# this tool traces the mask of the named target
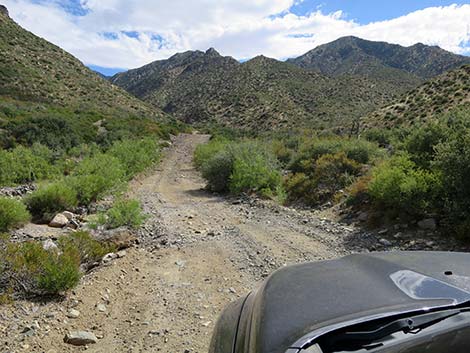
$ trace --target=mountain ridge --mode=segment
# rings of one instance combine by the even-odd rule
[[[143,115],[161,118],[167,115],[137,99],[124,90],[112,84],[84,65],[77,59],[66,51],[22,28],[8,16],[8,11],[4,6],[4,10],[0,11],[0,96],[8,97],[22,101],[38,102],[78,109],[90,109],[105,113],[115,113],[139,116]]]
[[[290,60],[284,62],[261,55],[242,63],[231,57],[220,55],[213,47],[205,51],[188,51],[176,54],[165,60],[159,60],[139,68],[120,73],[110,78],[111,82],[125,89],[137,97],[188,123],[213,122],[234,127],[272,129],[293,127],[297,125],[322,128],[344,128],[354,123],[357,119],[391,103],[402,95],[423,83],[426,75],[434,74],[463,60],[460,56],[420,44],[407,48],[392,44],[366,41],[355,37],[346,37],[319,48],[334,53],[333,67],[326,59],[321,61],[330,67],[322,71],[303,67],[301,63]],[[405,58],[402,64],[408,71],[383,63],[380,58],[394,53],[388,61],[398,60],[403,50],[413,50]],[[429,67],[428,60],[412,60],[417,53],[430,50],[434,53],[436,66]],[[341,47],[352,48],[356,54],[351,56],[348,50],[341,62]],[[379,47],[379,58],[364,54],[366,50],[375,53]]]
[[[456,68],[464,64],[470,64],[470,57],[463,56],[451,53],[437,46],[430,46],[420,43],[406,47],[381,41],[371,41],[352,36],[347,36],[317,47],[299,57],[286,60],[300,67],[317,71],[328,75],[335,76],[347,73],[352,74],[367,73],[370,66],[380,65],[381,68],[387,67],[393,69],[401,70],[425,80],[429,79],[451,69]]]

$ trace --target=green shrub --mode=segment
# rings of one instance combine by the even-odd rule
[[[260,143],[247,140],[240,142],[233,142],[218,140],[214,140],[207,144],[197,147],[195,154],[195,164],[201,171],[203,176],[208,182],[208,188],[217,192],[225,192],[229,191],[235,194],[243,192],[259,192],[266,195],[273,196],[279,191],[282,184],[280,169],[276,158],[270,149]]]
[[[355,139],[327,138],[329,139],[316,139],[310,140],[301,145],[298,153],[294,157],[288,168],[294,172],[310,172],[305,169],[312,168],[315,162],[323,155],[334,155],[343,151],[347,158],[359,163],[366,164],[374,160],[375,158],[383,156],[383,151],[374,143],[365,140]]]
[[[407,154],[401,154],[396,156],[376,167],[372,172],[372,178],[368,187],[368,192],[378,207],[391,211],[400,212],[406,212],[412,214],[422,214],[431,209],[434,205],[436,197],[440,193],[441,185],[438,175],[432,172],[417,167]]]
[[[54,183],[42,185],[34,192],[30,195],[26,197],[25,202],[29,211],[30,211],[36,221],[48,222],[59,212],[66,210],[71,210],[77,206],[77,193],[73,188],[66,184],[66,181],[62,181]]]
[[[101,260],[103,257],[105,255],[116,250],[115,246],[105,243],[100,242],[94,239],[89,233],[83,231],[79,231],[81,232],[72,233],[65,237],[60,238],[59,243],[60,248],[71,252],[76,250],[78,255],[80,263],[93,263]]]
[[[123,226],[128,226],[132,228],[136,228],[140,227],[146,218],[142,211],[140,204],[137,200],[119,200],[114,203],[113,207],[109,209],[106,213],[106,223],[107,227],[112,229],[117,228]]]
[[[449,136],[449,131],[445,124],[434,122],[430,122],[422,126],[414,129],[411,132],[406,138],[404,142],[404,148],[409,154],[411,159],[419,166],[423,168],[429,168],[430,165],[435,155],[435,149],[438,144],[444,141],[446,141]]]
[[[96,138],[97,132],[97,127],[93,125],[93,120],[83,115],[76,117],[71,117],[64,115],[59,116],[28,117],[23,119],[16,119],[10,122],[7,128],[18,143],[31,146],[35,143],[40,143],[54,150],[66,150],[85,142],[91,142]]]
[[[30,218],[30,215],[23,204],[17,200],[8,198],[0,197],[0,232],[5,232],[13,228],[21,226],[28,222]]]
[[[152,137],[140,140],[127,140],[115,142],[107,152],[107,155],[110,155],[118,159],[125,168],[126,176],[129,179],[148,168],[158,161],[159,157],[158,141]]]
[[[303,167],[308,174],[302,172],[289,175],[286,180],[286,187],[289,201],[300,200],[307,204],[312,205],[327,201],[340,190],[351,184],[356,176],[360,175],[361,165],[353,160],[347,158],[344,152],[333,154],[327,154],[323,155],[314,162],[313,165],[308,166],[304,162]]]
[[[209,189],[216,192],[225,192],[229,191],[230,179],[233,171],[234,157],[230,151],[226,150],[222,150],[217,152],[202,163],[201,168],[202,176],[207,180]]]
[[[228,146],[229,142],[226,140],[213,139],[209,143],[205,144],[198,145],[195,151],[194,156],[194,162],[197,168],[203,168],[204,164],[219,152],[223,150]]]
[[[74,170],[71,177],[67,178],[70,184],[78,196],[79,204],[86,205],[101,198],[110,192],[119,188],[125,178],[125,171],[122,165],[117,158],[104,154],[97,154],[97,155],[84,159]]]
[[[467,223],[470,216],[470,141],[470,130],[463,129],[454,133],[447,142],[444,142],[436,146],[436,156],[431,166],[442,176],[442,183],[445,187],[442,196],[445,202],[442,211],[446,215],[450,218],[451,222],[456,226],[461,223]],[[467,228],[462,226],[461,228]]]
[[[55,295],[72,288],[77,284],[80,278],[79,262],[78,253],[69,249],[60,252],[44,250],[40,243],[35,242],[15,243],[6,243],[4,240],[0,246],[0,252],[3,271],[1,274],[3,282],[9,282],[11,287],[16,291],[24,292],[27,294]]]
[[[35,145],[34,148],[28,148],[21,146],[19,146],[10,151],[0,150],[0,185],[9,185],[20,184],[50,178],[58,174],[58,169],[51,164],[51,160],[52,152],[43,146]]]
[[[273,195],[282,182],[281,174],[274,155],[272,154],[262,146],[255,143],[248,142],[233,146],[232,150],[233,158],[233,169],[230,177],[229,188],[232,193],[237,194],[243,192],[260,192],[266,195]]]
[[[37,285],[40,291],[45,294],[54,295],[61,293],[74,287],[77,285],[81,277],[79,266],[79,264],[76,259],[76,251],[65,251],[58,255],[49,256],[48,260],[43,263],[42,270],[37,279]]]
[[[3,285],[0,289],[0,296],[7,296],[12,293],[19,292],[30,295],[56,295],[66,291],[77,285],[81,276],[80,264],[90,264],[101,260],[103,256],[116,250],[115,246],[97,241],[89,234],[85,232],[76,232],[60,238],[58,242],[58,249],[45,250],[39,242],[12,243],[5,237],[0,237],[0,281]]]

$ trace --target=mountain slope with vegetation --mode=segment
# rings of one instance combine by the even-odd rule
[[[353,37],[345,37],[331,43],[321,46],[298,58],[282,62],[260,56],[242,64],[230,57],[223,57],[212,48],[205,52],[193,51],[177,54],[166,60],[157,61],[140,68],[117,74],[110,81],[158,108],[188,123],[211,123],[254,130],[281,129],[296,127],[329,128],[347,130],[354,126],[358,118],[392,102],[408,91],[417,87],[426,79],[470,61],[470,58],[453,54],[439,48],[417,44],[409,48],[380,42],[372,42]]]
[[[7,10],[0,12],[0,95],[23,101],[31,101],[82,110],[92,110],[96,112],[141,116],[147,116],[164,117],[163,113],[145,104],[123,90],[113,85],[86,67],[77,59],[62,49],[46,41],[23,29],[9,18]]]
[[[306,126],[320,128],[343,126],[349,126],[351,122],[366,112],[370,112],[398,97],[404,91],[403,87],[379,80],[372,80],[356,75],[346,75],[335,79],[282,62],[261,56],[241,64],[232,58],[220,56],[213,48],[204,53],[199,51],[178,54],[166,60],[158,61],[141,68],[118,74],[111,78],[111,82],[122,87],[138,97],[188,123],[203,122],[211,122],[234,127],[253,129],[269,129],[290,128],[294,126]]]
[[[412,84],[421,80],[426,80],[463,65],[470,64],[470,58],[454,54],[435,46],[429,46],[419,43],[409,47],[383,42],[370,41],[351,36],[341,38],[330,43],[322,45],[297,58],[287,60],[291,63],[303,68],[310,69],[331,76],[337,76],[345,74],[357,74],[365,76],[398,81],[402,80],[404,84]]]
[[[364,127],[388,127],[407,126],[424,122],[431,119],[437,115],[458,108],[470,107],[470,65],[464,65],[458,69],[450,71],[436,78],[425,83],[407,94],[399,101],[393,104],[380,109],[363,119],[363,123]]]

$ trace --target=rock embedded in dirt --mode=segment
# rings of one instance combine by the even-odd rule
[[[97,240],[107,242],[111,244],[116,246],[118,250],[126,249],[132,246],[136,243],[137,239],[130,231],[129,228],[121,227],[113,230],[109,230],[101,232],[93,232],[94,236]]]
[[[437,228],[437,224],[435,219],[431,218],[427,219],[425,219],[418,222],[418,227],[423,230],[434,230]]]
[[[126,256],[127,254],[128,253],[124,250],[119,251],[117,252],[117,256],[118,258],[122,258]]]
[[[392,243],[388,240],[384,238],[383,238],[379,240],[379,243],[386,247],[388,247],[392,246]]]
[[[66,316],[69,318],[74,319],[78,318],[80,316],[80,312],[79,311],[75,309],[71,309],[67,314]]]
[[[358,217],[358,220],[361,222],[366,222],[368,220],[369,216],[367,212],[361,212]]]
[[[44,250],[49,251],[58,251],[58,247],[56,243],[50,239],[46,239],[42,244]]]
[[[64,342],[72,345],[79,346],[84,346],[90,344],[94,344],[98,342],[97,338],[93,333],[85,331],[74,331],[66,334],[64,338]]]
[[[67,211],[63,211],[65,212],[62,212],[62,216],[63,214],[69,221],[75,218],[75,215],[71,212]]]
[[[62,228],[66,226],[67,225],[69,221],[66,216],[61,213],[60,213],[56,215],[49,224],[50,227],[57,228]]]
[[[119,256],[115,253],[110,253],[106,254],[102,259],[102,262],[105,264],[109,263],[113,260],[117,258]]]
[[[103,313],[106,312],[107,312],[107,308],[105,304],[100,303],[100,305],[99,303],[96,307],[98,311]]]

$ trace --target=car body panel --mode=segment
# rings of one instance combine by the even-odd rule
[[[454,306],[470,299],[470,255],[462,253],[428,252],[398,252],[394,253],[378,253],[351,255],[335,260],[317,262],[285,267],[272,274],[259,289],[248,296],[240,313],[235,353],[284,353],[290,348],[299,347],[313,337],[312,333],[320,333],[327,328],[331,329],[342,325],[405,312],[412,312],[430,308]],[[210,351],[216,353],[232,353],[228,351]]]

